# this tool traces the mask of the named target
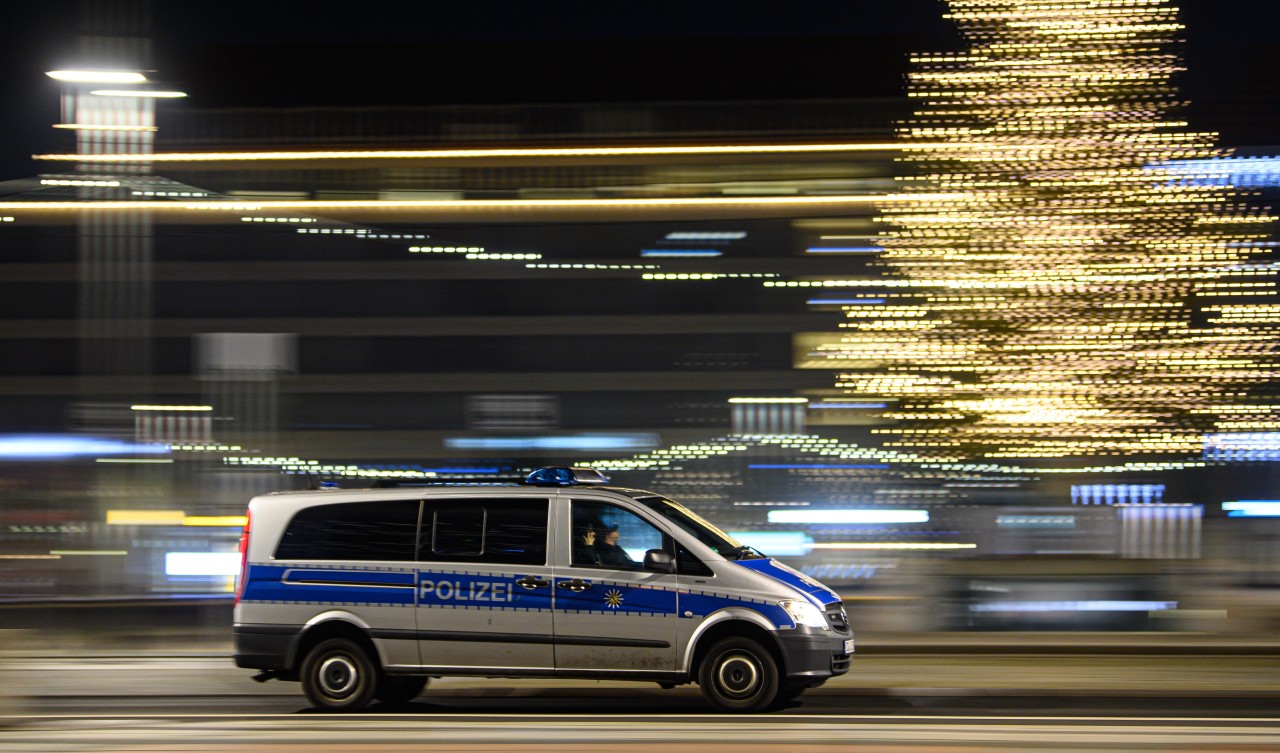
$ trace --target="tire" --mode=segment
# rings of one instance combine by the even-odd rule
[[[428,676],[384,676],[378,682],[374,697],[385,704],[399,704],[407,702],[420,695],[428,683]]]
[[[807,690],[811,686],[803,685],[797,685],[785,684],[780,688],[772,708],[780,708],[793,702]]]
[[[366,707],[374,697],[378,683],[377,672],[365,649],[354,641],[344,638],[336,638],[323,641],[310,650],[303,662],[300,680],[305,696],[314,707],[323,711],[346,712],[358,711]]]
[[[699,667],[699,685],[707,701],[718,710],[732,712],[755,712],[767,709],[774,703],[779,691],[779,675],[776,662],[768,651],[754,640],[740,637],[729,637],[714,644]]]

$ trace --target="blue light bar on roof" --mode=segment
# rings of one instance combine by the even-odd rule
[[[537,469],[528,475],[525,480],[526,484],[538,486],[555,486],[596,485],[608,483],[609,479],[601,473],[592,468],[555,466]]]

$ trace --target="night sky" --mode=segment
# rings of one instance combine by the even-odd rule
[[[371,1],[339,5],[308,0],[222,0],[204,3],[152,0],[157,76],[190,93],[189,99],[165,107],[269,106],[773,99],[903,95],[907,53],[959,48],[960,37],[943,18],[940,0],[794,0],[790,3],[655,1],[641,4]],[[1280,144],[1280,3],[1275,0],[1181,0],[1187,43],[1184,52],[1189,71],[1179,81],[1192,106],[1187,114],[1194,128],[1219,131],[1225,146],[1266,147]],[[66,149],[69,137],[48,127],[57,120],[57,85],[42,72],[73,64],[78,0],[12,0],[5,5],[0,83],[5,115],[0,138],[0,180],[33,175],[32,152]]]

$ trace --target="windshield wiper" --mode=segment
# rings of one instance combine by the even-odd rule
[[[737,560],[764,558],[767,556],[747,545],[743,545],[732,549],[730,553],[732,559]]]

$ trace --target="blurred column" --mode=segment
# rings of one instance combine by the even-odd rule
[[[152,364],[152,228],[150,214],[138,212],[84,214],[79,222],[77,247],[79,280],[79,368],[82,379],[81,398],[87,400],[103,397],[103,391],[134,399],[150,397]],[[62,124],[76,124],[77,155],[113,153],[149,154],[154,151],[155,100],[144,97],[99,96],[92,91],[115,88],[100,84],[68,85],[62,96]],[[76,66],[89,69],[144,71],[153,65],[149,3],[138,0],[83,0],[80,5],[80,34]],[[150,163],[108,164],[76,163],[76,173],[101,179],[102,185],[78,188],[81,200],[129,199],[127,187],[127,177],[152,172]],[[96,377],[128,377],[124,386],[106,390],[95,389]]]

